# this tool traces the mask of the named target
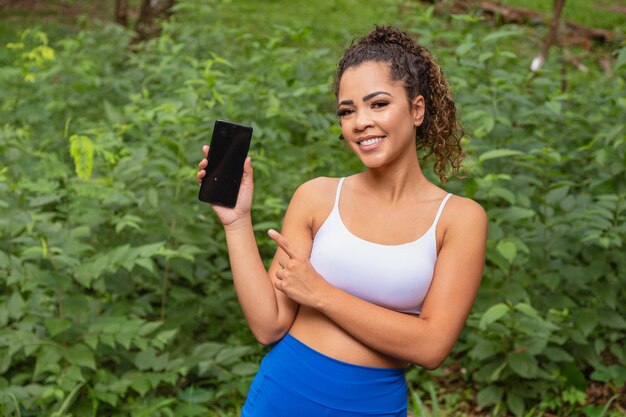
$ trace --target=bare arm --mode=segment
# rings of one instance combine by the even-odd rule
[[[244,172],[236,207],[232,209],[220,206],[212,206],[224,227],[230,262],[236,293],[244,314],[251,330],[259,342],[266,345],[276,342],[289,330],[297,312],[298,304],[274,287],[275,272],[278,267],[276,257],[285,256],[281,249],[277,251],[275,259],[267,272],[260,256],[253,231],[250,213],[253,191],[253,171],[249,157],[244,164]],[[305,250],[311,246],[310,230],[308,232],[306,205],[301,202],[296,193],[287,211],[283,224],[283,229],[286,236]],[[199,164],[198,181],[204,177],[207,160],[203,159]],[[209,149],[205,145],[203,149],[206,159]]]
[[[270,277],[264,266],[257,247],[253,231],[251,218],[247,217],[234,225],[225,227],[227,245],[235,289],[240,304],[249,326],[258,342],[265,345],[271,344],[282,337],[290,327],[295,315],[297,304],[275,290]]]
[[[290,242],[275,233],[269,234],[281,247],[285,245],[291,259],[281,261],[284,268],[279,274],[279,281],[275,285],[299,303],[309,305],[323,313],[358,340],[378,351],[399,359],[414,363],[429,369],[437,368],[448,355],[462,328],[472,305],[481,280],[484,262],[487,222],[484,211],[478,204],[466,199],[455,199],[453,210],[448,222],[442,246],[439,253],[432,283],[419,316],[401,313],[370,303],[334,287],[324,281],[300,254],[290,249]],[[453,213],[463,213],[462,217]]]

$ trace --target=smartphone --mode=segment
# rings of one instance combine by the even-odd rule
[[[216,120],[212,135],[208,157],[208,163],[205,169],[206,173],[202,180],[198,198],[204,202],[230,207],[235,207],[243,173],[243,167],[250,145],[252,134],[252,127],[247,126],[223,120]]]

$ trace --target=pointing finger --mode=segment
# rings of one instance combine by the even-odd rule
[[[271,228],[268,232],[269,237],[273,239],[280,248],[292,259],[297,258],[296,254],[290,247],[289,243],[286,238],[285,238],[278,232],[272,229]]]

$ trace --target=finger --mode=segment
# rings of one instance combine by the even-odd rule
[[[274,284],[275,288],[282,292],[284,292],[283,287],[283,282],[280,280],[278,280],[274,282]]]
[[[242,180],[253,182],[253,170],[251,161],[251,157],[246,157],[245,161],[244,162],[244,171],[243,175],[244,179]]]
[[[206,167],[208,163],[208,161],[207,159],[203,159],[199,162],[198,166],[199,170],[204,170]]]
[[[207,173],[203,170],[202,170],[198,172],[197,175],[198,182],[201,183],[203,178],[206,174]]]
[[[208,157],[209,147],[208,145],[203,145],[202,149],[205,157],[206,158]]]
[[[290,248],[289,243],[280,233],[273,229],[269,229],[268,232],[269,237],[273,239],[280,248],[292,259],[296,258],[297,254]]]
[[[281,258],[283,259],[279,259],[278,262],[279,266],[284,269],[285,268],[286,268],[288,264],[289,258]]]

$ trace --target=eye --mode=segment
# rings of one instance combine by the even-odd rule
[[[337,114],[339,117],[343,117],[348,115],[352,113],[353,111],[352,109],[346,108],[342,108],[337,111]]]
[[[380,100],[373,102],[371,106],[376,109],[377,108],[382,108],[388,105],[390,103],[387,101],[383,100]]]

